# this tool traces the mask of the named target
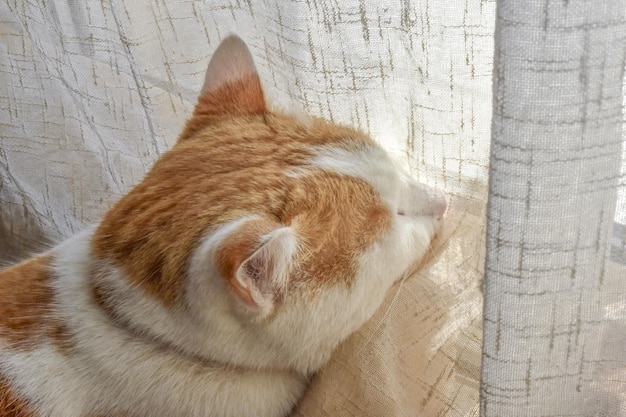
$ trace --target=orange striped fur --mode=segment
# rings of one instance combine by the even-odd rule
[[[54,317],[53,310],[52,290],[49,285],[50,275],[50,265],[52,261],[52,255],[43,255],[29,260],[4,271],[0,275],[0,287],[2,291],[2,303],[0,303],[0,337],[13,348],[27,350],[35,347],[43,341],[49,341],[65,349],[71,347],[71,341],[64,323],[60,322]]]
[[[35,417],[36,415],[33,411],[28,402],[21,398],[17,394],[13,392],[10,382],[0,376],[0,414],[4,417]]]
[[[228,37],[213,55],[196,108],[174,147],[159,159],[143,181],[111,208],[99,224],[43,255],[0,272],[0,415],[17,417],[214,416],[284,416],[293,408],[311,374],[322,367],[335,347],[374,313],[390,286],[425,253],[447,205],[441,194],[401,174],[377,144],[361,131],[315,118],[303,121],[286,113],[269,110],[249,51],[239,38]]]

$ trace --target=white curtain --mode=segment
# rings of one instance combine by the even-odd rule
[[[623,238],[625,206],[617,203],[624,184],[623,168],[624,76],[626,37],[626,9],[624,0],[597,1],[500,0],[497,9],[493,112],[486,266],[482,399],[483,416],[626,416],[626,270]]]
[[[480,408],[485,416],[625,416],[626,376],[626,280],[621,268],[626,257],[626,193],[619,188],[623,178],[622,153],[624,38],[624,0],[508,0],[431,0],[363,1],[123,0],[43,1],[6,0],[0,3],[0,263],[14,261],[64,238],[99,219],[109,205],[136,184],[158,156],[173,145],[185,119],[190,115],[209,57],[222,38],[235,32],[250,45],[270,100],[277,107],[297,107],[340,123],[356,125],[369,132],[420,180],[445,189],[453,205],[431,255],[416,272],[392,290],[380,312],[338,350],[329,364],[314,378],[295,416],[477,416]],[[481,290],[485,270],[485,310]]]

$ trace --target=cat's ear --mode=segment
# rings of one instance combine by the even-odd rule
[[[287,286],[291,269],[298,250],[298,241],[292,228],[278,225],[274,222],[264,221],[249,221],[239,228],[226,239],[216,254],[216,263],[227,281],[233,293],[243,304],[247,309],[262,316],[268,315],[273,309],[275,305],[282,297]]]
[[[195,110],[195,114],[244,113],[260,113],[266,111],[266,105],[259,77],[253,59],[247,46],[239,37],[232,35],[222,41],[211,59],[206,72],[205,79]]]

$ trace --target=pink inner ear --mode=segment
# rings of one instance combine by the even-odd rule
[[[196,108],[195,114],[251,113],[258,113],[267,110],[259,77],[251,55],[245,43],[238,37],[233,35],[225,39],[216,50],[208,66],[204,82]]]
[[[261,308],[266,308],[271,307],[273,297],[270,294],[270,298],[266,299],[268,294],[263,294],[263,291],[269,289],[263,287],[271,287],[271,277],[273,272],[269,266],[271,259],[257,251],[256,253],[242,263],[236,272],[234,277],[230,278],[230,283],[235,291],[243,301],[254,307]]]
[[[245,302],[251,306],[259,307],[253,296],[250,288],[244,286],[239,280],[235,279],[228,280],[235,293]]]
[[[248,220],[225,239],[215,251],[214,256],[215,267],[230,286],[236,296],[260,314],[268,314],[273,308],[276,301],[281,299],[289,279],[289,271],[297,251],[298,244],[293,230],[274,221],[262,218]]]

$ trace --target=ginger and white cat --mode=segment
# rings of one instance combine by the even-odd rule
[[[288,414],[304,390],[309,377],[325,363],[336,346],[372,316],[393,283],[425,253],[447,206],[443,195],[410,179],[396,169],[385,152],[362,132],[313,118],[306,121],[268,109],[250,53],[239,37],[226,38],[212,57],[196,108],[173,149],[163,155],[143,181],[112,207],[99,225],[76,236],[41,255],[0,272],[0,416],[27,417],[282,416]]]

